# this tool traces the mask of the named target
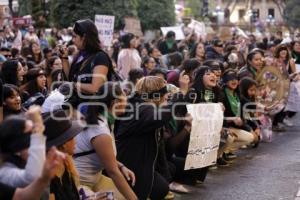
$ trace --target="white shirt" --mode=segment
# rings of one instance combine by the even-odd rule
[[[97,181],[97,177],[96,174],[100,172],[100,171],[104,169],[104,167],[98,155],[97,156],[96,152],[90,154],[81,156],[74,159],[74,162],[79,174],[80,178],[80,182],[84,183],[85,184],[93,184]],[[78,153],[86,152],[90,151],[94,149],[91,142],[93,138],[94,138],[101,135],[106,135],[111,136],[109,127],[107,121],[104,117],[100,117],[99,124],[88,128],[80,133],[75,137],[76,141],[76,145],[75,154]],[[113,141],[113,145],[115,153],[116,155],[116,151],[115,144]]]
[[[124,79],[122,80],[127,80],[129,71],[132,69],[137,68],[141,68],[141,58],[137,50],[135,49],[122,49],[118,55],[117,68],[121,77]]]
[[[25,187],[31,183],[37,178],[41,175],[43,167],[45,160],[45,148],[46,138],[44,135],[40,134],[32,134],[31,137],[29,151],[28,149],[29,156],[26,164],[25,169],[21,169],[14,165],[14,164],[7,162],[3,163],[0,168],[0,182],[12,187]]]

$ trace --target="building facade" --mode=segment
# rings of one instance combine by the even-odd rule
[[[280,7],[272,0],[217,0],[217,4],[220,8],[226,12],[225,10],[227,9],[227,17],[229,21],[229,22],[237,24],[244,24],[253,22],[253,23],[257,22],[266,23],[275,23],[279,24],[283,23],[283,18],[280,12],[284,9]]]

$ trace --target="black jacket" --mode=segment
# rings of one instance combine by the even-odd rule
[[[252,78],[254,80],[256,79],[256,75],[251,72],[250,67],[251,66],[247,66],[247,65],[243,67],[242,67],[238,73],[238,76],[239,80],[240,80],[245,77]]]
[[[208,46],[206,49],[206,59],[218,60],[222,62],[224,62],[224,56],[221,54],[220,54],[216,51],[215,50],[212,46]]]
[[[241,129],[245,130],[251,132],[249,131],[255,130],[258,126],[256,121],[248,119],[249,118],[245,119],[245,117],[244,117],[247,111],[247,109],[255,109],[255,108],[247,106],[247,108],[245,109],[243,109],[244,105],[248,102],[244,102],[246,101],[241,99],[240,95],[239,94],[240,102],[240,107],[238,115],[236,116],[232,110],[230,105],[228,97],[226,95],[224,89],[223,91],[224,95],[223,96],[223,104],[225,108],[224,115],[224,119],[223,126],[229,128],[229,127]],[[244,125],[240,126],[235,125],[235,123],[229,120],[226,120],[226,117],[239,117],[243,120],[243,124]]]
[[[133,105],[133,112],[128,112],[122,117],[129,117],[126,119],[116,121],[114,130],[115,134],[117,150],[117,159],[134,172],[136,177],[136,183],[133,189],[140,200],[147,199],[152,189],[153,179],[156,162],[158,154],[158,144],[161,137],[161,128],[171,120],[172,116],[171,109],[170,109],[172,105],[165,106],[164,109],[169,109],[169,111],[163,111],[160,118],[156,118],[157,109],[153,106],[149,104],[144,104],[145,102],[137,95],[130,99],[129,100],[129,105]]]

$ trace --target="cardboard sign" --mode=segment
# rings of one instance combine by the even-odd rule
[[[126,17],[125,20],[125,25],[124,32],[129,33],[131,33],[137,36],[142,37],[143,35],[143,33],[141,27],[140,20],[137,19],[132,17]]]
[[[175,39],[178,40],[183,40],[185,37],[181,26],[173,26],[171,27],[161,27],[161,30],[164,36],[166,36],[167,32],[171,31],[175,32]]]
[[[187,105],[187,109],[193,118],[189,145],[188,152],[185,163],[185,170],[201,168],[212,165],[216,163],[218,149],[219,149],[220,138],[220,134],[223,124],[223,113],[221,105],[217,103],[211,103],[207,104],[191,104]]]
[[[114,27],[115,16],[103,15],[95,15],[95,24],[98,30],[99,37],[101,42],[104,46],[110,47],[112,44],[113,37]]]
[[[32,24],[32,19],[30,18],[13,18],[13,25],[16,26],[28,26]]]

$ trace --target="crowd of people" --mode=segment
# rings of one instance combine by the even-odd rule
[[[284,42],[281,31],[261,39],[256,39],[254,35],[246,36],[233,32],[230,40],[223,40],[216,36],[210,40],[201,38],[193,31],[187,32],[185,40],[177,41],[175,32],[170,31],[162,38],[147,42],[131,33],[124,33],[114,38],[111,50],[102,47],[95,24],[90,19],[76,21],[72,29],[57,30],[53,29],[48,35],[42,30],[36,31],[32,25],[24,31],[5,25],[1,31],[0,66],[1,111],[0,128],[0,199],[28,200],[41,199],[61,200],[98,199],[174,199],[174,192],[191,193],[186,185],[194,185],[204,184],[208,171],[231,165],[241,149],[256,148],[264,138],[264,131],[285,131],[285,126],[293,126],[291,119],[300,111],[300,106],[293,106],[299,110],[284,107],[271,116],[268,108],[258,102],[257,97],[260,86],[256,79],[265,66],[272,66],[278,69],[290,83],[292,89],[299,89],[300,39],[295,36],[292,41]],[[193,119],[187,110],[185,104],[219,103],[224,111],[224,118],[216,164],[198,169],[184,170],[189,145]],[[293,96],[295,102],[300,102],[300,92]],[[265,119],[272,119],[270,126],[266,127]]]

